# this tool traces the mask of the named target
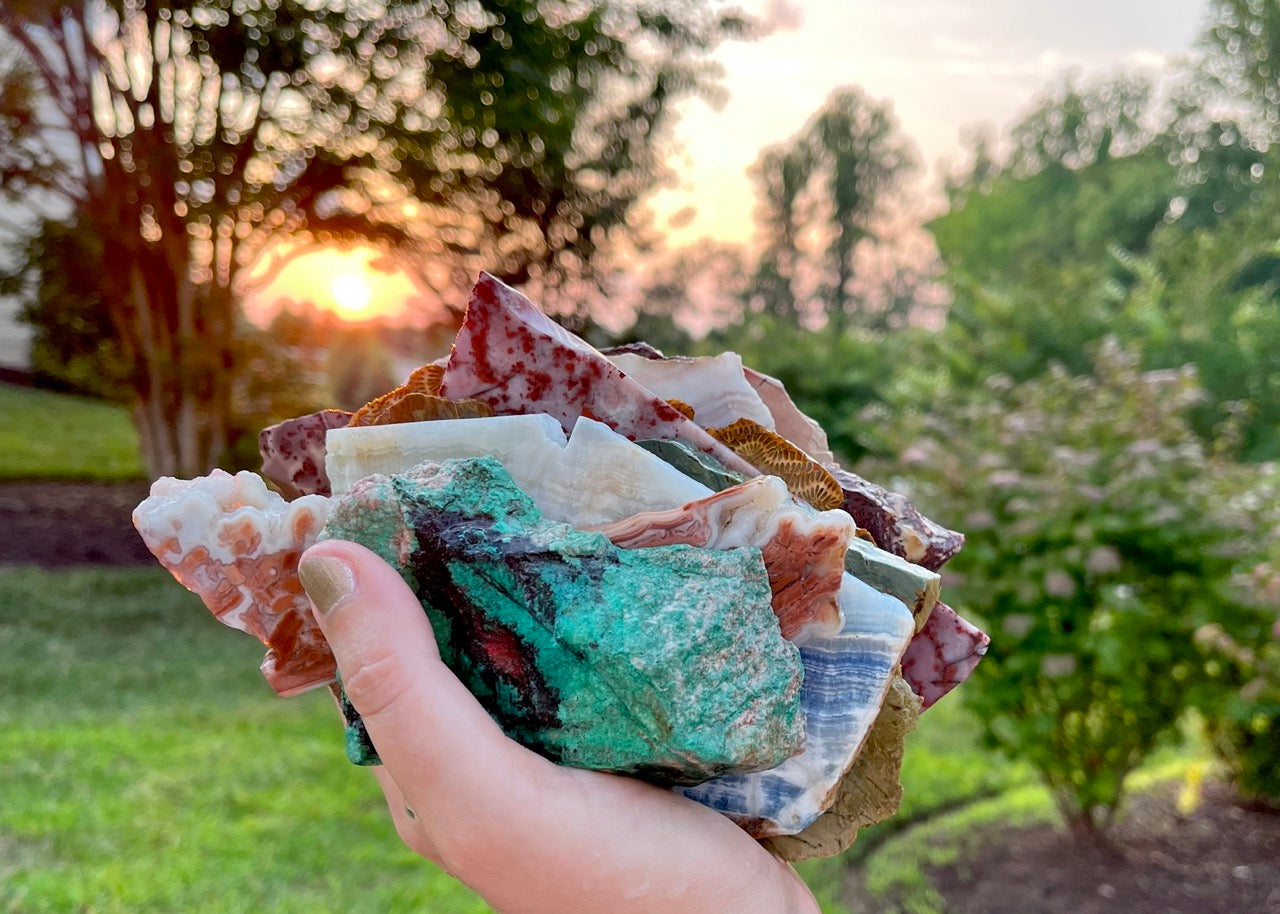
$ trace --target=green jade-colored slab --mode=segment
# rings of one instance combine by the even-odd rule
[[[424,604],[444,659],[510,736],[561,764],[640,776],[660,784],[694,784],[725,773],[765,770],[798,752],[804,740],[800,693],[803,672],[797,649],[783,639],[770,605],[770,591],[759,549],[718,550],[681,546],[631,550],[614,547],[605,536],[546,520],[495,459],[485,457],[422,465],[404,476],[371,476],[334,501],[322,538],[343,538],[364,544],[395,566]],[[358,762],[369,744],[350,732],[353,754]]]
[[[853,538],[845,557],[845,570],[877,590],[892,595],[903,601],[912,611],[917,633],[923,628],[939,598],[940,590],[940,575],[883,550],[862,539]]]
[[[716,459],[679,440],[643,439],[634,443],[653,454],[685,475],[706,486],[715,493],[744,482],[743,476],[726,468]]]

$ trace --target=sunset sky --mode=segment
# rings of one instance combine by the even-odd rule
[[[766,0],[740,0],[744,8],[772,23],[772,34],[754,43],[727,43],[716,55],[725,70],[726,101],[718,110],[701,101],[687,102],[675,134],[670,162],[680,179],[677,187],[661,191],[649,203],[672,248],[707,236],[724,242],[752,243],[755,196],[746,171],[762,148],[792,136],[838,85],[858,85],[875,98],[891,101],[903,133],[917,144],[923,166],[910,197],[918,204],[937,205],[943,162],[959,158],[963,127],[984,124],[1003,129],[1068,70],[1089,77],[1133,66],[1155,73],[1191,48],[1205,13],[1205,0]],[[248,305],[269,311],[279,295],[331,307],[354,319],[392,310],[417,293],[406,280],[369,270],[370,250],[305,257],[289,268],[276,285]],[[9,326],[5,314],[15,303],[0,299],[0,325]]]
[[[860,85],[873,97],[890,100],[905,134],[917,143],[926,170],[921,176],[923,189],[938,187],[938,161],[957,156],[963,126],[984,123],[1005,127],[1048,85],[1070,68],[1087,76],[1125,67],[1159,68],[1191,48],[1205,12],[1205,0],[803,0],[744,0],[743,7],[775,23],[775,33],[755,43],[725,45],[717,55],[725,68],[730,99],[719,112],[698,101],[690,104],[676,134],[684,150],[674,156],[682,186],[662,193],[653,201],[661,226],[670,226],[670,217],[691,206],[697,211],[692,221],[670,232],[673,245],[707,236],[746,243],[751,237],[754,196],[746,171],[763,147],[793,135],[837,85]]]
[[[1178,56],[1190,51],[1206,9],[1202,0],[854,0],[745,0],[742,6],[772,23],[774,33],[754,43],[730,43],[719,50],[728,98],[719,111],[700,101],[687,103],[676,132],[672,161],[680,186],[660,192],[651,202],[658,227],[665,230],[672,248],[705,237],[750,244],[753,238],[754,191],[746,171],[763,147],[793,135],[836,86],[853,84],[892,104],[904,134],[916,142],[923,167],[913,188],[918,204],[936,205],[944,164],[960,157],[962,129],[973,124],[1006,128],[1042,92],[1071,70],[1089,78],[1124,68],[1141,68],[1155,74]],[[293,295],[331,307],[334,282],[339,283],[339,308],[355,318],[351,300],[365,297],[350,275],[366,276],[375,312],[414,293],[403,280],[365,271],[367,252],[305,259],[280,278]]]

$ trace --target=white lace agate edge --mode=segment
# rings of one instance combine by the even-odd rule
[[[200,597],[219,622],[268,642],[286,646],[282,656],[270,650],[261,667],[264,675],[279,694],[287,696],[333,681],[332,659],[311,615],[310,604],[296,577],[296,556],[315,541],[328,516],[328,499],[314,494],[288,502],[267,487],[259,475],[243,471],[233,475],[215,469],[210,475],[190,480],[163,477],[152,484],[150,494],[133,512],[133,523],[148,547],[177,580]]]

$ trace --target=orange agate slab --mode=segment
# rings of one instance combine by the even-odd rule
[[[273,688],[284,697],[335,681],[336,670],[333,656],[316,623],[296,570],[302,551],[315,542],[327,516],[327,498],[311,495],[288,502],[267,489],[260,477],[245,471],[232,475],[216,469],[209,476],[189,481],[164,477],[153,484],[150,495],[134,511],[133,522],[149,549],[180,583],[198,595],[216,618],[227,626],[252,634],[270,648],[260,668]]]

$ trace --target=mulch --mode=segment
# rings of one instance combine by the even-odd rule
[[[1226,785],[1208,784],[1197,808],[1185,815],[1177,811],[1177,785],[1165,785],[1132,797],[1109,848],[1076,845],[1062,830],[1046,827],[990,832],[980,851],[956,864],[926,872],[946,904],[946,914],[1254,914],[1280,914],[1280,813],[1239,805]],[[882,910],[860,890],[856,879],[850,882],[850,905],[853,910],[871,912]]]
[[[51,568],[85,565],[137,565],[155,562],[131,523],[131,511],[148,493],[147,483],[108,484],[60,482],[0,483],[0,564],[31,564]]]

